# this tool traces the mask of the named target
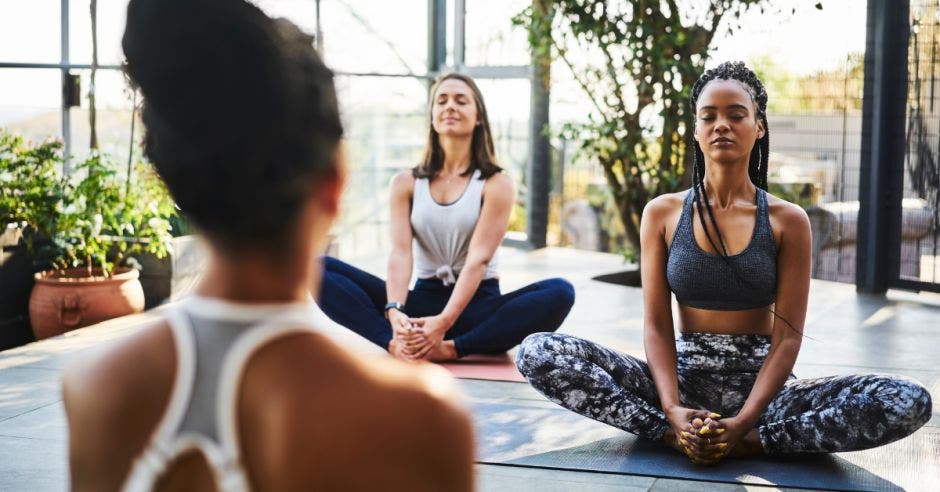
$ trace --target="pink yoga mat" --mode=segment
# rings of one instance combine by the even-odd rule
[[[516,368],[512,357],[508,354],[498,354],[496,355],[471,355],[453,362],[441,363],[440,365],[449,370],[455,377],[465,379],[478,379],[504,381],[525,382],[525,379]]]

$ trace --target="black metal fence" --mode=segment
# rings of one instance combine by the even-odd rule
[[[851,53],[839,66],[809,74],[783,78],[763,73],[770,97],[768,123],[771,139],[771,152],[769,166],[769,190],[774,194],[804,207],[810,216],[814,241],[812,274],[814,278],[846,282],[855,282],[856,228],[858,209],[862,116],[863,57],[861,53]]]
[[[904,177],[900,247],[900,271],[897,279],[901,284],[933,290],[940,288],[940,252],[940,214],[940,129],[940,54],[937,47],[940,42],[940,3],[936,0],[911,1],[911,28],[908,60],[909,78],[905,142]]]

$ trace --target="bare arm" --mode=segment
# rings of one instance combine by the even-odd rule
[[[800,349],[807,307],[811,267],[811,235],[809,219],[803,209],[787,203],[782,218],[781,240],[777,258],[777,300],[773,310],[779,315],[774,317],[770,350],[745,403],[737,417],[746,428],[754,428],[761,414],[780,390],[792,371]]]
[[[388,300],[404,303],[406,299],[413,266],[412,247],[413,236],[410,219],[412,195],[413,195],[414,181],[410,171],[403,171],[394,176],[391,183],[390,209],[391,251],[388,262],[386,289]]]
[[[647,359],[663,409],[679,406],[680,402],[677,375],[677,360],[674,329],[671,308],[671,296],[666,277],[667,249],[665,239],[665,222],[671,207],[666,197],[660,197],[650,202],[644,209],[640,227],[641,247],[641,274],[644,308],[644,345]]]
[[[687,455],[696,460],[692,450],[688,448],[687,443],[676,439],[684,433],[693,431],[691,423],[695,418],[704,419],[715,415],[708,409],[695,409],[683,407],[679,394],[674,328],[671,307],[671,295],[666,276],[668,252],[666,241],[666,225],[669,218],[681,205],[676,203],[676,195],[665,195],[654,199],[645,207],[640,229],[641,243],[641,272],[644,303],[644,344],[649,368],[655,384],[662,408],[670,428],[662,437],[671,445],[683,444]]]

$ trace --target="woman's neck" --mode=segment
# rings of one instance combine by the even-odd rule
[[[471,137],[461,138],[448,138],[440,137],[439,142],[443,151],[444,159],[442,165],[441,172],[450,175],[455,175],[465,172],[471,161]]]
[[[742,199],[749,202],[753,202],[756,186],[752,183],[746,169],[746,162],[744,167],[737,165],[733,166],[719,165],[706,165],[704,183],[707,194],[711,199],[715,207],[720,209],[732,206],[736,200]]]
[[[237,257],[224,256],[213,251],[210,255],[209,263],[205,273],[195,291],[199,295],[246,303],[299,302],[309,300],[310,292],[318,289],[321,274],[319,268],[314,268],[314,262],[310,259],[293,262],[280,259],[276,260],[259,255],[244,254]]]

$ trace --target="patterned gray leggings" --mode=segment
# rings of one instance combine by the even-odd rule
[[[758,430],[764,451],[769,454],[840,452],[866,449],[886,444],[910,435],[929,420],[932,412],[931,398],[927,390],[917,383],[893,376],[867,375],[837,376],[813,379],[796,379],[793,374],[759,419]],[[554,333],[537,333],[523,340],[517,356],[517,367],[531,385],[552,401],[577,413],[652,440],[660,440],[670,426],[660,406],[656,388],[646,362],[573,336]],[[770,337],[757,335],[724,335],[695,333],[682,335],[677,339],[678,379],[681,403],[686,407],[710,410],[725,416],[735,416],[745,402],[770,346]]]

